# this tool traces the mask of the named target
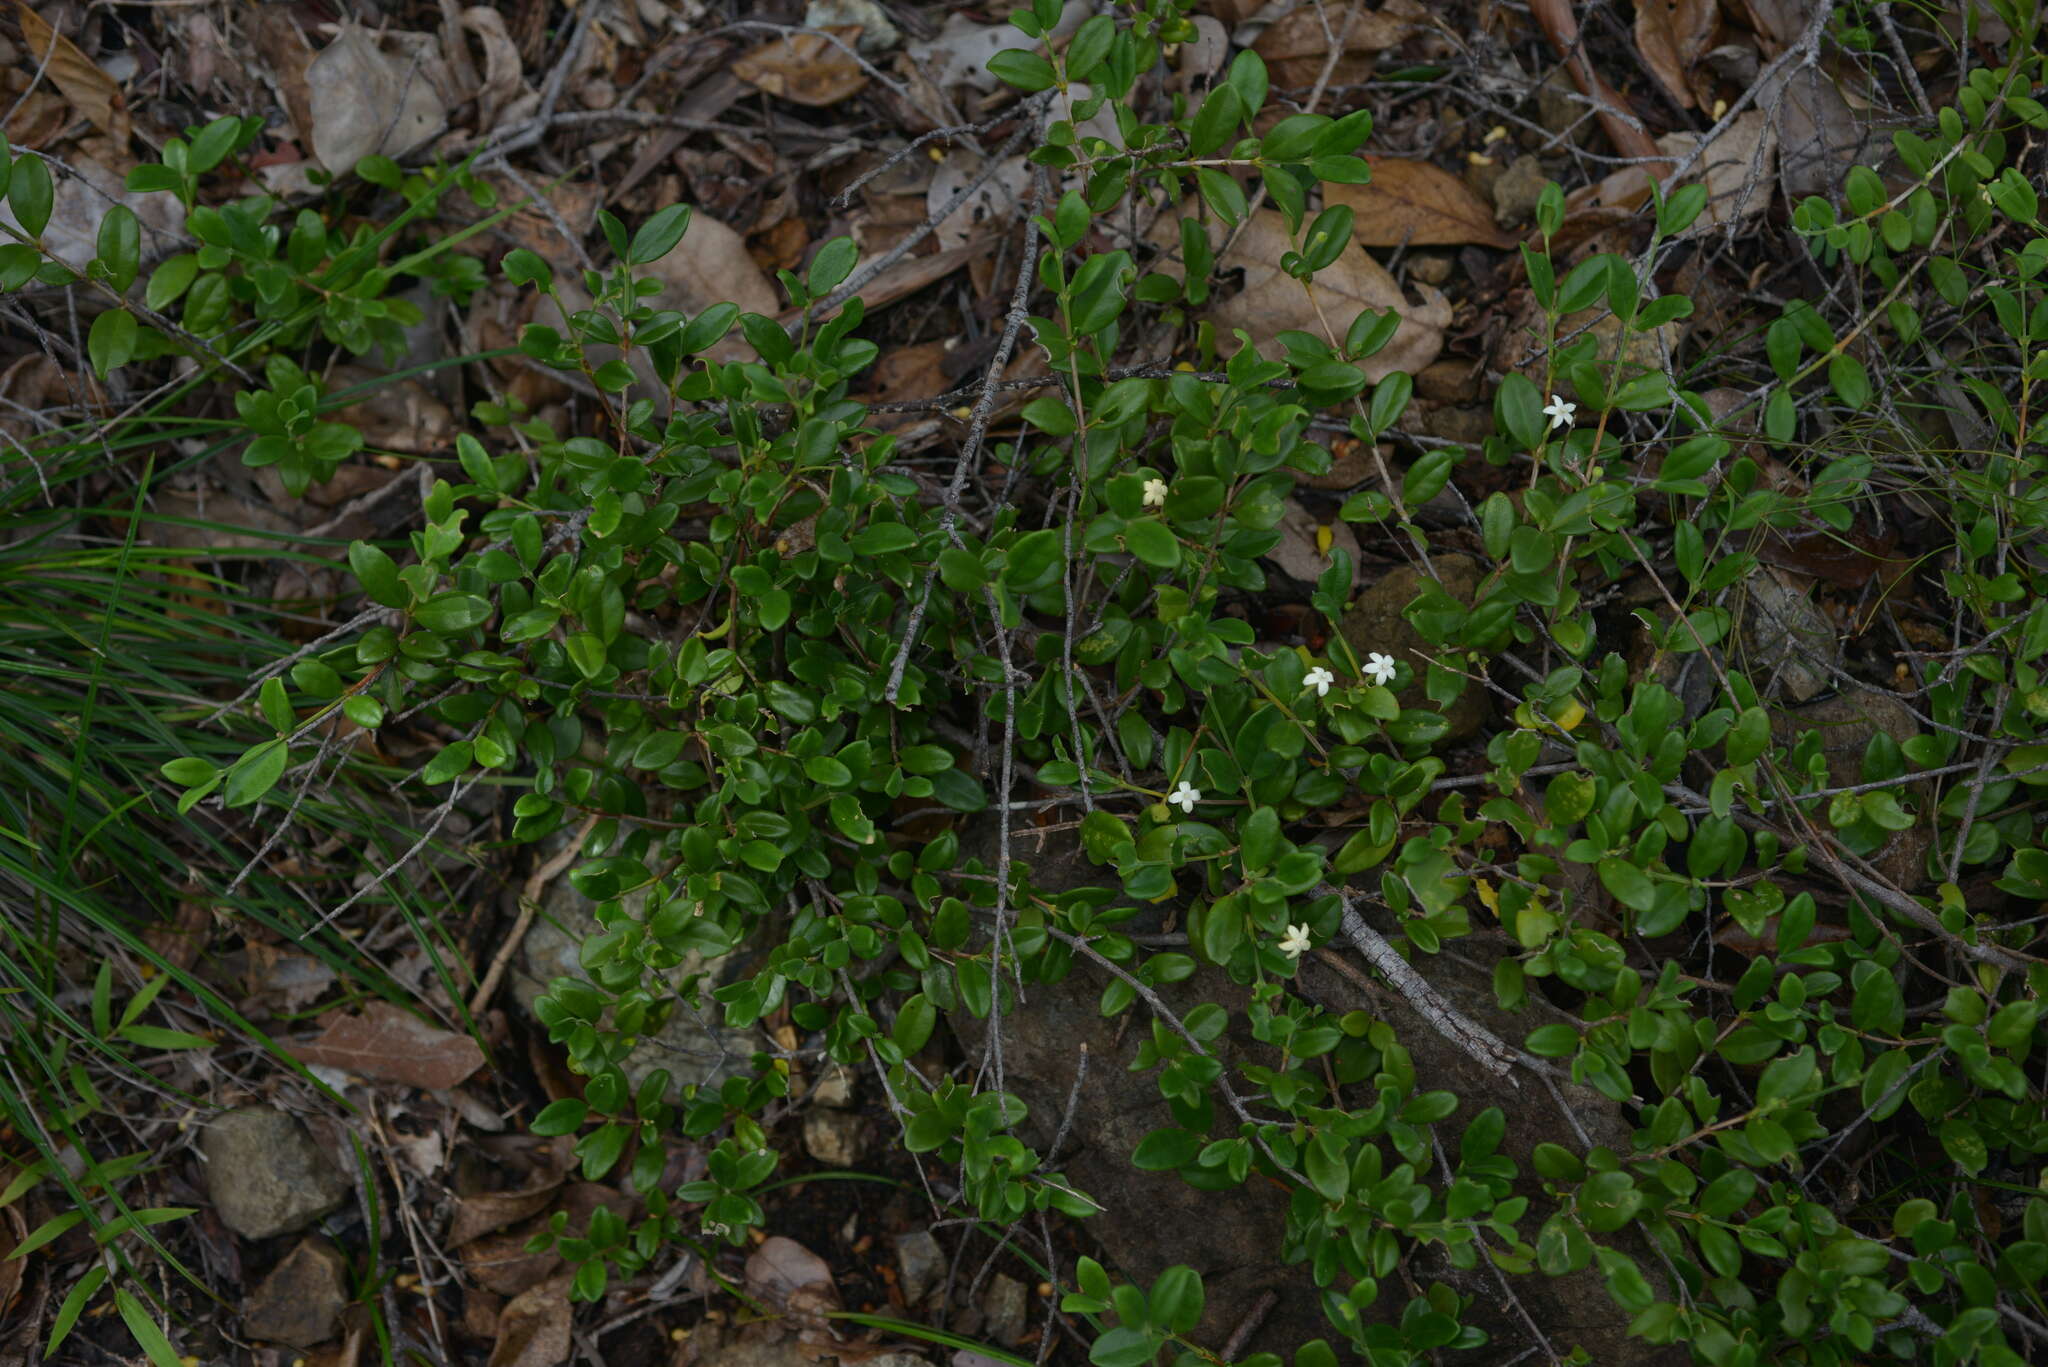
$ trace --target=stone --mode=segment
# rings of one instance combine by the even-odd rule
[[[1407,257],[1406,266],[1407,273],[1412,279],[1435,286],[1441,286],[1450,278],[1454,265],[1453,259],[1448,253],[1419,251]]]
[[[812,1158],[829,1167],[850,1168],[858,1163],[865,1149],[866,1122],[862,1116],[850,1111],[815,1108],[805,1112],[802,1131],[804,1146]]]
[[[1792,747],[1808,734],[1818,733],[1831,787],[1847,787],[1863,782],[1862,760],[1869,742],[1881,733],[1899,744],[1919,733],[1919,722],[1901,700],[1869,688],[1851,688],[1800,707],[1772,711],[1772,730],[1775,743]],[[1893,834],[1880,851],[1866,857],[1880,874],[1904,890],[1912,891],[1927,883],[1926,859],[1933,837],[1925,817],[1912,827]],[[1900,781],[1900,793],[1913,798],[1920,814],[1926,812],[1935,795],[1929,781]]]
[[[1471,362],[1459,360],[1439,360],[1426,367],[1415,376],[1415,393],[1423,399],[1441,403],[1471,403],[1478,398],[1479,378]]]
[[[331,1338],[338,1330],[340,1313],[348,1305],[346,1259],[328,1240],[315,1236],[302,1239],[255,1289],[244,1312],[242,1328],[249,1337],[308,1349]]]
[[[906,1305],[915,1308],[937,1283],[945,1268],[945,1253],[929,1230],[920,1229],[900,1235],[895,1240],[899,1272],[899,1283]]]
[[[1086,1223],[1108,1263],[1142,1287],[1175,1263],[1202,1271],[1206,1309],[1190,1340],[1222,1344],[1270,1291],[1277,1299],[1242,1351],[1288,1354],[1313,1338],[1338,1341],[1308,1267],[1283,1261],[1288,1199],[1263,1180],[1212,1191],[1197,1190],[1174,1173],[1135,1169],[1129,1156],[1147,1132],[1176,1123],[1152,1070],[1131,1071],[1137,1052],[1152,1035],[1141,1004],[1126,1021],[1101,1016],[1099,999],[1109,977],[1082,960],[1059,983],[1040,983],[1002,1015],[1005,1087],[1029,1107],[1018,1138],[1043,1153],[1066,1110],[1082,1045],[1091,1060],[1074,1102],[1069,1145],[1053,1165],[1103,1209]],[[1305,956],[1298,969],[1305,994],[1339,1012],[1356,1006],[1385,1021],[1412,1056],[1417,1077],[1460,1098],[1460,1110],[1440,1124],[1439,1133],[1455,1137],[1480,1110],[1498,1104],[1510,1117],[1500,1152],[1518,1167],[1514,1191],[1532,1202],[1520,1225],[1531,1240],[1555,1206],[1532,1168],[1534,1146],[1551,1141],[1582,1155],[1597,1144],[1628,1153],[1632,1130],[1620,1107],[1587,1088],[1560,1082],[1558,1103],[1540,1079],[1519,1073],[1519,1088],[1481,1067],[1388,991],[1367,997],[1319,960]],[[1577,1345],[1599,1364],[1673,1367],[1688,1360],[1682,1347],[1658,1348],[1627,1337],[1630,1313],[1614,1304],[1596,1267],[1563,1277],[1514,1277],[1511,1282],[1522,1306],[1562,1353]],[[1462,1271],[1434,1252],[1421,1251],[1408,1269],[1407,1287],[1442,1281],[1470,1300],[1462,1318],[1490,1335],[1485,1361],[1506,1363],[1537,1344],[1486,1265]],[[1462,1012],[1503,1039],[1521,1040],[1540,1016],[1502,1012],[1491,988],[1494,953],[1467,939],[1452,956],[1417,956],[1416,969]],[[1246,990],[1209,976],[1155,988],[1167,1007],[1182,1017],[1200,1001],[1213,999],[1229,1013],[1229,1026],[1210,1046],[1243,1093],[1242,1067],[1272,1065],[1275,1053],[1249,1033]],[[1041,849],[1024,842],[1035,888],[1049,895],[1104,879],[1068,837],[1049,837]],[[948,1017],[968,1059],[978,1057],[987,1043],[988,1023],[960,1010]],[[1660,1276],[1657,1257],[1626,1232],[1612,1237],[1655,1284]],[[1390,1289],[1367,1315],[1376,1323],[1399,1315],[1409,1298]],[[1142,935],[1162,926],[1164,910],[1150,906],[1120,928]],[[1238,1123],[1219,1098],[1213,1136],[1235,1135]]]
[[[1424,434],[1470,447],[1478,447],[1494,430],[1494,419],[1490,409],[1478,406],[1439,406],[1421,413],[1419,424]]]
[[[683,998],[683,987],[692,976],[703,975],[706,996],[732,958],[728,955],[708,958],[694,950],[660,976],[671,997],[669,1013],[660,1025],[639,1040],[620,1066],[634,1089],[658,1067],[669,1070],[669,1101],[679,1103],[686,1085],[714,1087],[734,1076],[751,1076],[751,1055],[766,1046],[758,1029],[731,1029],[718,1022],[722,1007],[696,1008]],[[602,929],[593,914],[595,903],[579,894],[565,876],[552,882],[510,974],[512,995],[519,1006],[532,1016],[534,1004],[554,978],[588,979],[580,959],[581,944]],[[641,888],[621,898],[622,911],[637,920],[649,913],[647,891]],[[535,857],[545,859],[560,850],[568,837],[565,832],[541,843]]]
[[[221,1221],[243,1238],[260,1239],[297,1231],[337,1208],[353,1189],[348,1177],[315,1142],[297,1118],[265,1105],[234,1109],[210,1121],[201,1138],[201,1150],[206,1160],[205,1184]]]
[[[808,1098],[814,1105],[835,1109],[847,1109],[853,1106],[856,1075],[853,1069],[844,1064],[830,1063],[825,1066],[811,1090]]]
[[[1829,687],[1842,658],[1842,641],[1834,625],[1805,592],[1795,589],[1767,569],[1752,575],[1743,586],[1743,600],[1737,609],[1735,665],[1744,671],[1763,696],[1803,703]]]
[[[1027,1326],[1026,1289],[1022,1283],[1006,1275],[996,1273],[984,1295],[982,1307],[986,1316],[984,1332],[1001,1346],[1014,1348],[1024,1336]]]
[[[1532,220],[1537,202],[1550,179],[1538,158],[1527,154],[1517,157],[1491,186],[1496,221],[1502,228],[1512,228]]]
[[[1413,668],[1416,679],[1397,696],[1403,708],[1437,709],[1426,696],[1424,678],[1430,661],[1424,652],[1441,653],[1437,647],[1427,646],[1403,612],[1421,593],[1425,574],[1415,566],[1400,566],[1388,572],[1358,596],[1339,628],[1362,662],[1373,651],[1389,654]],[[1443,740],[1453,742],[1475,735],[1491,710],[1489,700],[1478,684],[1468,681],[1463,693],[1443,711],[1450,726]],[[1443,587],[1455,598],[1470,606],[1484,573],[1473,558],[1458,554],[1439,554],[1432,561]]]

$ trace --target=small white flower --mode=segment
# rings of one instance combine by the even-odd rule
[[[1336,677],[1326,668],[1318,666],[1308,671],[1304,679],[1304,686],[1315,688],[1318,697],[1325,697]]]
[[[1167,801],[1180,806],[1185,814],[1191,814],[1195,807],[1202,799],[1202,794],[1183,779],[1174,791],[1168,795]]]
[[[1396,676],[1396,663],[1392,656],[1379,652],[1370,652],[1364,665],[1364,674],[1375,684],[1384,686]]]
[[[1551,419],[1550,426],[1552,430],[1573,424],[1576,411],[1576,404],[1567,401],[1559,395],[1553,394],[1549,405],[1542,410],[1543,414]]]
[[[1167,499],[1169,485],[1165,480],[1156,478],[1146,480],[1143,486],[1143,505],[1149,507],[1163,507]]]
[[[1278,948],[1291,959],[1298,959],[1300,955],[1311,947],[1308,924],[1288,925],[1285,937],[1280,940]]]

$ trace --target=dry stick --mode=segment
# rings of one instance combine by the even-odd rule
[[[984,373],[981,392],[971,416],[969,430],[952,479],[944,496],[940,523],[948,537],[957,538],[958,506],[986,433],[1002,371],[1008,363],[1025,320],[1039,234],[1035,214],[1027,213],[1025,242],[1004,331]],[[895,706],[912,646],[920,630],[929,601],[931,585],[937,572],[936,565],[927,575],[924,592],[907,625],[884,691],[885,700]]]
[[[1268,1288],[1247,1312],[1229,1336],[1219,1354],[1219,1359],[1226,1363],[1233,1362],[1252,1336],[1279,1302],[1279,1295],[1274,1291]]]
[[[1450,1004],[1353,908],[1350,893],[1327,884],[1317,890],[1320,895],[1336,895],[1343,904],[1341,931],[1368,961],[1380,971],[1432,1028],[1492,1073],[1520,1086],[1510,1073],[1521,1055]]]
[[[584,842],[599,821],[600,813],[589,814],[564,848],[536,868],[523,885],[519,902],[519,912],[511,931],[494,956],[483,979],[473,994],[469,1006],[470,1016],[475,1017],[482,1014],[506,973],[510,961],[519,948],[538,912],[542,890],[581,855]]]
[[[1530,0],[1530,11],[1566,63],[1567,69],[1582,93],[1596,103],[1598,121],[1611,142],[1625,155],[1651,163],[1650,174],[1657,175],[1653,165],[1671,165],[1639,122],[1626,114],[1622,97],[1608,85],[1593,66],[1583,47],[1579,28],[1569,0]]]
[[[1971,944],[1942,924],[1937,914],[1913,896],[1853,866],[1837,853],[1830,838],[1803,821],[1810,838],[1793,842],[1807,845],[1833,876],[1942,940],[1951,950],[1975,962],[1988,963],[2008,972],[2023,973],[2032,956],[2023,956],[1997,946]],[[1785,838],[1784,832],[1739,808],[1731,809],[1733,819],[1746,829]],[[1680,782],[1665,783],[1665,793],[1689,802],[1705,804],[1708,799]],[[1788,789],[1780,794],[1780,800],[1803,818]]]
[[[1038,125],[1036,117],[1025,119],[1002,146],[985,158],[985,164],[975,176],[938,209],[929,212],[909,234],[854,272],[845,282],[805,310],[800,318],[807,320],[814,314],[828,310],[851,296],[880,273],[906,256],[996,174],[1004,157],[1035,131]],[[801,323],[791,325],[794,332]]]

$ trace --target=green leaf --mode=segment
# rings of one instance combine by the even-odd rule
[[[53,201],[53,185],[48,166],[40,156],[22,155],[15,160],[7,193],[8,202],[25,236],[32,239],[40,238],[50,219]]]
[[[72,1331],[86,1306],[107,1280],[108,1270],[104,1263],[94,1262],[70,1288],[53,1319],[49,1338],[43,1350],[45,1360],[56,1362],[66,1360],[58,1356],[58,1349]]]
[[[289,754],[287,744],[282,739],[266,742],[248,751],[229,771],[226,779],[224,798],[229,809],[252,805],[274,787],[287,766]]]
[[[134,212],[126,205],[117,203],[108,209],[101,221],[97,237],[97,259],[107,272],[108,281],[117,293],[125,293],[138,274],[140,261],[139,224]]]
[[[644,265],[658,260],[667,255],[683,237],[689,225],[692,212],[688,206],[678,204],[662,209],[644,223],[634,235],[627,256],[629,264]]]
[[[858,249],[851,237],[842,236],[829,240],[815,255],[808,269],[806,282],[808,290],[815,297],[827,295],[849,277],[858,259]]]
[[[1852,409],[1862,410],[1870,402],[1871,392],[1868,374],[1860,362],[1845,353],[1838,353],[1830,361],[1828,369],[1830,384],[1837,396]]]
[[[117,1288],[114,1293],[117,1308],[132,1337],[156,1367],[180,1367],[180,1359],[153,1316],[139,1300],[124,1289]]]
[[[891,1033],[893,1039],[906,1056],[913,1054],[923,1047],[934,1031],[937,1015],[936,1007],[925,994],[920,992],[909,997],[899,1009]]]
[[[1625,905],[1639,912],[1646,912],[1654,908],[1656,897],[1655,883],[1643,871],[1627,860],[1611,857],[1600,859],[1597,868],[1600,880],[1610,893]]]
[[[159,311],[166,309],[184,294],[198,274],[198,257],[191,253],[179,253],[164,260],[153,270],[145,290],[144,303],[150,310]]]
[[[399,577],[396,564],[386,552],[367,541],[355,541],[349,548],[350,566],[367,596],[381,607],[402,608],[408,601],[408,595]]]
[[[1126,523],[1122,533],[1125,546],[1143,563],[1159,569],[1172,569],[1180,565],[1181,549],[1178,539],[1163,523],[1149,519],[1141,519]]]
[[[1205,1299],[1201,1278],[1191,1267],[1176,1265],[1165,1270],[1155,1281],[1147,1298],[1147,1319],[1155,1329],[1176,1333],[1191,1333],[1201,1317]]]
[[[139,340],[139,328],[134,317],[124,309],[116,307],[102,312],[92,323],[87,340],[88,356],[96,372],[103,377],[134,358]]]
[[[1193,1161],[1205,1142],[1203,1137],[1177,1127],[1165,1127],[1146,1134],[1136,1146],[1131,1161],[1138,1168],[1149,1171],[1160,1171],[1178,1169]]]
[[[1000,80],[1028,94],[1046,89],[1058,82],[1058,73],[1047,59],[1033,51],[1012,48],[999,51],[986,62],[986,69]]]
[[[812,781],[826,787],[843,788],[851,786],[854,777],[851,770],[838,759],[828,756],[814,756],[804,761],[804,772]]]
[[[491,616],[492,607],[489,601],[481,596],[456,592],[445,592],[433,596],[419,606],[414,616],[421,626],[440,635],[470,630]]]
[[[534,1116],[528,1127],[536,1136],[549,1137],[572,1133],[582,1126],[589,1113],[589,1105],[581,1099],[564,1097],[550,1103]]]

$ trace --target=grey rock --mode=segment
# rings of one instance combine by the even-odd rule
[[[674,994],[668,1017],[640,1040],[620,1066],[635,1089],[658,1067],[670,1071],[669,1099],[679,1101],[686,1085],[718,1085],[730,1077],[750,1074],[750,1056],[766,1044],[758,1029],[730,1029],[717,1022],[718,1008],[698,1009],[682,998],[683,985],[693,976],[703,975],[706,991],[718,981],[731,956],[708,958],[693,951],[663,975],[663,982]],[[602,930],[594,914],[595,903],[579,894],[564,876],[550,885],[511,975],[512,996],[530,1016],[535,1002],[557,977],[588,980],[579,958],[582,943]],[[625,915],[638,919],[649,913],[648,894],[643,888],[620,899]],[[566,834],[542,842],[535,856],[544,860],[563,847]]]
[[[1079,961],[1061,983],[1033,985],[1026,999],[1006,1006],[1002,1018],[1005,1087],[1030,1108],[1018,1137],[1042,1153],[1065,1110],[1082,1044],[1091,1058],[1074,1110],[1069,1148],[1052,1165],[1104,1208],[1086,1224],[1113,1266],[1142,1286],[1175,1263],[1202,1271],[1206,1309],[1192,1341],[1221,1344],[1269,1290],[1279,1299],[1243,1349],[1287,1354],[1312,1339],[1338,1340],[1307,1267],[1282,1261],[1288,1199],[1267,1182],[1200,1192],[1172,1172],[1138,1171],[1129,1157],[1144,1134],[1175,1122],[1152,1070],[1129,1071],[1138,1049],[1150,1036],[1149,1021],[1134,1013],[1130,1030],[1099,1012],[1106,975]],[[1337,973],[1306,957],[1300,969],[1305,994],[1340,1011],[1355,1005],[1384,1019],[1407,1049],[1424,1086],[1454,1092],[1461,1104],[1439,1131],[1453,1137],[1481,1110],[1498,1104],[1510,1118],[1501,1153],[1517,1165],[1516,1193],[1532,1202],[1521,1226],[1531,1238],[1555,1208],[1531,1166],[1535,1145],[1552,1141],[1583,1155],[1594,1144],[1629,1152],[1631,1130],[1619,1107],[1587,1088],[1561,1084],[1558,1105],[1540,1079],[1521,1073],[1519,1090],[1484,1069],[1387,992],[1369,1001]],[[1600,1364],[1673,1367],[1688,1360],[1683,1348],[1657,1348],[1626,1336],[1631,1316],[1611,1301],[1596,1267],[1564,1277],[1513,1277],[1520,1304],[1560,1349],[1576,1343]],[[1487,1362],[1508,1362],[1536,1343],[1486,1266],[1462,1271],[1432,1252],[1419,1252],[1409,1270],[1414,1286],[1441,1280],[1472,1300],[1463,1317],[1490,1334]],[[1544,1016],[1500,1011],[1491,988],[1492,957],[1467,940],[1458,946],[1461,956],[1418,956],[1416,967],[1453,1005],[1503,1039],[1520,1040]],[[1233,1078],[1246,1065],[1274,1066],[1278,1055],[1251,1037],[1245,1016],[1249,992],[1207,975],[1155,989],[1168,1007],[1183,1017],[1198,1001],[1213,1000],[1231,1013],[1231,1025],[1213,1046]],[[1047,894],[1104,880],[1067,838],[1038,849],[1023,841],[1034,887]],[[961,1010],[948,1017],[968,1057],[977,1057],[986,1042],[988,1024]],[[1614,1239],[1656,1283],[1658,1260],[1646,1245],[1620,1234]],[[1408,1296],[1388,1293],[1369,1315],[1398,1317]],[[1136,934],[1158,929],[1160,912],[1152,908],[1125,927]],[[1237,1121],[1219,1100],[1214,1135],[1235,1134]]]
[[[1014,1347],[1025,1335],[1027,1314],[1026,1289],[1022,1283],[1006,1275],[997,1274],[992,1279],[981,1303],[986,1315],[985,1332],[999,1344],[1006,1347]]]
[[[917,1230],[897,1236],[896,1247],[899,1271],[899,1285],[907,1305],[916,1307],[936,1284],[945,1267],[945,1253],[929,1230]]]
[[[307,1349],[334,1336],[339,1326],[339,1317],[349,1301],[346,1283],[347,1266],[342,1254],[329,1241],[315,1236],[302,1240],[262,1282],[250,1298],[243,1317],[243,1329],[250,1337]]]
[[[1414,669],[1415,681],[1398,695],[1402,708],[1436,708],[1426,695],[1424,680],[1430,653],[1442,653],[1437,647],[1427,645],[1403,613],[1421,594],[1424,572],[1409,565],[1390,570],[1357,598],[1341,624],[1341,632],[1363,662],[1369,652],[1387,653]],[[1463,693],[1444,712],[1450,726],[1444,740],[1452,743],[1477,733],[1490,711],[1488,700],[1478,685],[1468,683]],[[1455,598],[1470,606],[1483,575],[1476,560],[1456,553],[1433,556],[1433,565],[1445,589]]]
[[[1492,195],[1497,223],[1504,228],[1514,227],[1532,219],[1539,198],[1549,178],[1538,159],[1530,154],[1516,158],[1492,185]]]
[[[810,1156],[829,1167],[848,1168],[858,1163],[865,1149],[866,1126],[864,1118],[850,1111],[815,1108],[805,1112],[802,1132],[804,1145]]]
[[[855,46],[860,53],[871,55],[892,49],[901,42],[901,34],[885,11],[873,0],[810,0],[804,19],[804,27],[816,29],[857,25],[862,29]]]
[[[1855,687],[1803,706],[1774,712],[1772,719],[1773,740],[1780,745],[1796,745],[1805,735],[1818,733],[1831,787],[1848,787],[1863,781],[1862,761],[1869,742],[1881,733],[1899,744],[1919,733],[1919,722],[1900,699],[1869,689]],[[1906,830],[1895,833],[1882,850],[1870,857],[1874,867],[1889,880],[1910,892],[1926,883],[1926,859],[1933,833],[1924,819]],[[1924,813],[1935,796],[1929,782],[1923,781],[1900,783],[1899,794],[1915,799],[1919,811]]]
[[[206,1161],[206,1188],[223,1223],[244,1238],[259,1239],[299,1230],[338,1207],[352,1190],[352,1184],[295,1117],[263,1105],[232,1110],[210,1121],[200,1141]]]
[[[1787,586],[1775,575],[1766,569],[1751,576],[1744,585],[1737,626],[1738,663],[1763,695],[1802,703],[1825,690],[1842,659],[1840,633],[1807,594]]]

